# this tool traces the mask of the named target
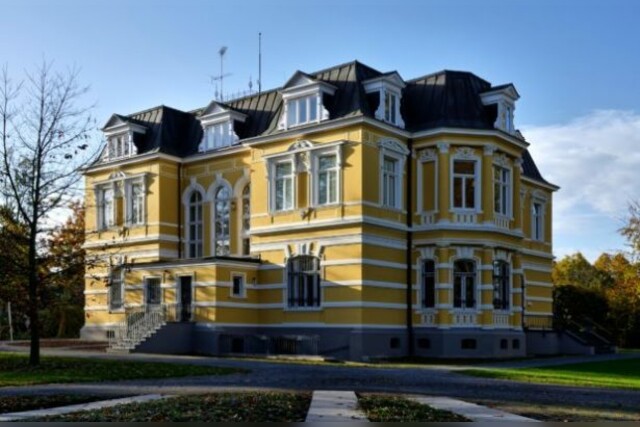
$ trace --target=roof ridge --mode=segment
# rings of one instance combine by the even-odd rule
[[[405,81],[411,83],[416,81],[421,80],[438,75],[443,74],[448,74],[452,73],[461,74],[465,74],[470,75],[486,83],[490,86],[493,85],[489,81],[483,78],[472,72],[464,70],[459,70],[443,69],[438,71],[430,73],[414,78]]]

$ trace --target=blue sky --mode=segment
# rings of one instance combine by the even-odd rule
[[[624,249],[624,242],[616,233],[626,212],[626,201],[640,197],[636,184],[640,170],[640,158],[634,154],[640,144],[640,60],[638,53],[640,2],[629,0],[588,1],[516,0],[490,1],[301,1],[184,1],[62,0],[54,1],[0,0],[0,63],[7,63],[15,75],[46,58],[63,67],[74,64],[82,68],[81,79],[91,86],[91,99],[98,102],[94,114],[101,124],[114,112],[126,114],[162,104],[188,110],[205,105],[215,94],[208,76],[219,73],[218,49],[225,44],[229,49],[225,59],[225,72],[233,74],[225,80],[225,92],[247,90],[249,78],[257,79],[258,31],[263,33],[263,89],[280,86],[298,69],[310,72],[355,59],[384,71],[397,70],[406,79],[444,69],[467,69],[496,84],[513,82],[522,96],[517,105],[516,125],[523,130],[543,174],[562,187],[555,200],[555,251],[558,256],[581,249],[591,260],[601,252]]]

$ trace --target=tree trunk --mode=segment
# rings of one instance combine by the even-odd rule
[[[30,357],[29,362],[31,366],[37,366],[40,362],[40,330],[38,294],[38,273],[37,250],[36,245],[37,231],[36,224],[32,222],[31,226],[29,244],[29,290],[28,288],[29,300],[30,338]],[[35,208],[33,212],[37,212]]]

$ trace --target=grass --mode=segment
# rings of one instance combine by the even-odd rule
[[[38,419],[38,421],[103,422],[214,422],[304,422],[311,400],[311,393],[305,393],[246,392],[248,393],[218,393],[214,394],[182,396],[149,402],[120,405],[109,408]]]
[[[592,407],[569,405],[558,402],[553,404],[545,403],[523,402],[500,402],[488,400],[475,400],[476,403],[542,421],[549,422],[591,422],[614,421],[640,421],[640,413],[636,410],[626,408],[604,407]]]
[[[358,403],[360,407],[366,414],[369,420],[373,422],[460,422],[469,420],[459,415],[446,411],[438,410],[402,397],[372,394],[359,395]]]
[[[200,376],[221,375],[247,372],[242,369],[149,362],[104,360],[100,359],[55,357],[42,357],[40,366],[33,367],[28,364],[28,355],[13,353],[0,353],[0,386],[15,386],[51,383],[92,382],[193,376]]]
[[[548,384],[555,384],[577,386],[614,388],[640,390],[640,359],[635,358],[609,361],[579,363],[536,368],[502,369],[471,369],[459,371],[459,373],[480,377]]]
[[[25,395],[21,396],[0,396],[0,414],[50,408],[91,402],[118,398],[115,396],[110,396],[72,395]]]

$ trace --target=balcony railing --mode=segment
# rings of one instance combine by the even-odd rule
[[[477,314],[463,311],[460,312],[454,312],[453,317],[453,324],[457,326],[477,326]]]
[[[502,215],[496,214],[494,218],[494,223],[498,228],[509,229],[510,227],[510,218],[506,216]]]
[[[468,224],[472,224],[477,222],[477,214],[475,213],[461,212],[454,212],[453,217],[453,222],[457,223]]]
[[[504,313],[494,312],[493,315],[493,324],[495,327],[499,327],[506,328],[510,327],[510,314],[508,313]]]

